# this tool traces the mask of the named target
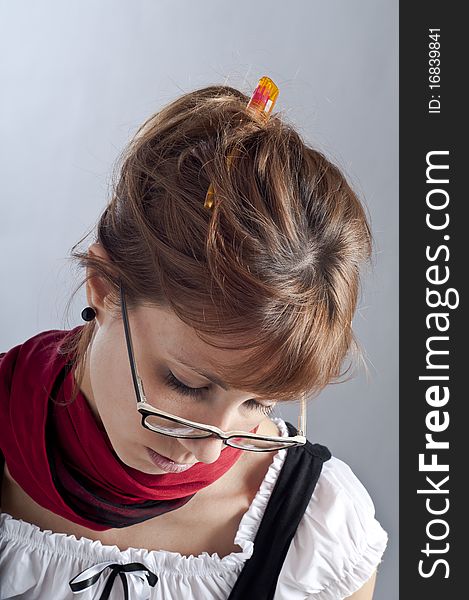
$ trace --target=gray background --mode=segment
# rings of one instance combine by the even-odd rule
[[[398,595],[398,278],[398,6],[390,0],[268,2],[199,0],[159,1],[94,0],[52,1],[0,1],[1,111],[1,164],[0,273],[1,281],[0,352],[8,349],[44,329],[68,329],[82,323],[79,312],[86,305],[84,291],[79,293],[66,320],[65,305],[79,277],[66,259],[70,249],[95,223],[107,201],[111,167],[121,149],[144,119],[181,93],[210,84],[229,84],[250,94],[261,75],[269,75],[281,88],[277,106],[311,144],[316,145],[341,167],[369,209],[376,245],[374,268],[367,273],[354,326],[365,353],[367,367],[348,383],[330,386],[309,405],[308,439],[327,445],[332,453],[348,463],[373,497],[377,517],[390,538],[378,576],[374,600],[394,600]],[[288,406],[281,415],[296,424],[297,408]]]

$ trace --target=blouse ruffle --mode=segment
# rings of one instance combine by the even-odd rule
[[[333,456],[323,464],[322,471],[312,497],[293,539],[279,577],[275,600],[286,598],[290,600],[337,600],[346,598],[361,588],[382,561],[382,557],[388,542],[388,535],[376,518],[374,505],[369,493],[347,464],[338,458]]]

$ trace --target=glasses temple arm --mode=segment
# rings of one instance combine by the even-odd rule
[[[135,391],[137,403],[145,398],[145,394],[143,388],[143,383],[138,375],[136,371],[132,340],[129,322],[128,320],[127,307],[124,290],[122,282],[120,282],[121,309],[124,327],[127,350],[128,350],[129,361],[131,369],[131,373]]]
[[[305,395],[304,393],[301,397],[301,407],[300,414],[298,418],[298,435],[302,435],[302,436],[306,437],[306,400]]]

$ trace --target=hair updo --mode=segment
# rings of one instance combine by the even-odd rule
[[[230,86],[211,86],[184,94],[145,121],[118,159],[118,176],[112,187],[112,197],[98,221],[95,238],[108,253],[111,263],[75,250],[84,238],[71,249],[71,257],[103,279],[112,311],[120,318],[119,281],[124,285],[129,312],[142,304],[169,308],[205,342],[217,348],[246,349],[244,362],[220,365],[217,374],[231,386],[280,401],[297,400],[302,394],[313,395],[351,370],[341,368],[350,349],[359,350],[350,324],[357,304],[360,265],[370,258],[372,241],[364,208],[339,169],[320,152],[307,146],[295,129],[274,113],[266,120],[246,109],[249,97]],[[82,382],[85,352],[93,336],[95,321],[87,322],[61,351],[72,354],[78,373],[73,400]],[[210,210],[203,205],[211,181],[215,189],[214,204]],[[88,279],[88,275],[75,291],[72,297]],[[228,155],[236,156],[228,166]]]

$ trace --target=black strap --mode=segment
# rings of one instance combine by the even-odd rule
[[[1,495],[3,483],[4,470],[5,464],[5,458],[2,452],[0,450],[0,512],[1,510],[1,499],[2,501]],[[6,352],[2,352],[1,354],[0,352],[0,358],[2,358],[5,356]]]
[[[307,441],[305,445],[292,447],[287,450],[285,460],[271,495],[254,541],[253,555],[248,559],[227,600],[244,600],[249,597],[258,600],[268,600],[274,597],[277,581],[286,555],[297,528],[310,500],[321,472],[323,463],[331,458],[331,454],[327,447]],[[298,435],[296,428],[287,421],[286,423],[290,436]]]

